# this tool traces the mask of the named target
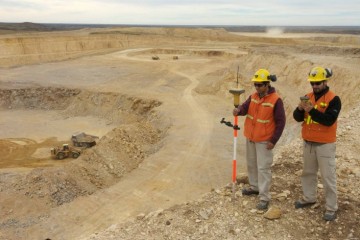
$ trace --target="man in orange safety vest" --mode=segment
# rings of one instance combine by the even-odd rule
[[[303,159],[303,172],[301,178],[303,197],[295,202],[295,209],[307,207],[315,204],[317,196],[318,169],[320,169],[321,176],[325,194],[326,204],[326,210],[324,214],[323,219],[327,221],[331,221],[336,219],[336,213],[338,209],[337,199],[336,176],[335,147],[337,124],[337,119],[341,109],[341,100],[335,93],[331,91],[327,85],[327,81],[332,75],[332,70],[321,67],[314,67],[310,72],[307,79],[310,83],[313,91],[304,96],[293,113],[294,119],[298,122],[302,122],[302,136],[304,140]]]
[[[276,76],[270,74],[268,70],[264,69],[259,69],[254,75],[251,81],[254,82],[254,86],[256,90],[243,104],[233,110],[233,116],[246,116],[244,124],[244,135],[246,138],[246,150],[247,168],[250,187],[242,189],[242,195],[259,195],[260,200],[256,207],[260,210],[266,210],[271,199],[270,192],[271,179],[272,179],[271,167],[273,160],[273,154],[272,150],[282,134],[286,122],[284,106],[282,100],[276,92],[274,87],[271,86],[270,81],[276,81]]]

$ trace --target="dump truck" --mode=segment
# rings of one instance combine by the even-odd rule
[[[89,148],[95,145],[96,145],[96,139],[100,138],[98,137],[93,135],[87,134],[83,132],[77,132],[72,135],[71,140],[74,146],[78,147],[82,147]]]
[[[74,158],[78,158],[80,155],[81,154],[81,150],[71,147],[67,144],[63,144],[62,147],[57,147],[51,148],[51,153],[52,157],[57,159],[61,160],[65,158],[71,157]]]

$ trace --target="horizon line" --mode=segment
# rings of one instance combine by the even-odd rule
[[[219,27],[359,27],[360,29],[360,25],[245,25],[223,24],[146,24],[136,23],[138,24],[130,23],[131,24],[125,23],[120,23],[122,24],[116,23],[54,23],[50,22],[48,23],[34,22],[27,21],[23,22],[0,22],[1,25],[1,23],[8,24],[24,24],[28,23],[33,24],[49,24],[54,25],[58,24],[65,25],[87,25],[114,26],[188,26],[193,27],[198,26]]]

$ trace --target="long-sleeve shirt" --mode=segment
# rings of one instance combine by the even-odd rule
[[[276,103],[274,107],[274,114],[275,130],[273,135],[269,141],[275,145],[277,143],[281,136],[285,126],[286,120],[284,107],[283,102],[281,98],[279,98]],[[249,96],[249,97],[243,104],[238,107],[239,113],[238,115],[243,116],[247,114],[251,100],[251,96]],[[275,92],[275,88],[274,87],[270,87],[268,94]]]
[[[320,124],[327,126],[330,126],[334,124],[337,119],[341,109],[341,101],[339,97],[335,96],[329,103],[329,105],[323,114],[322,112],[321,112],[314,108],[313,108],[309,111],[309,115],[310,115],[312,119]],[[297,107],[294,111],[293,114],[294,119],[298,122],[300,122],[304,121],[304,117],[305,111],[301,110]],[[316,101],[325,94],[329,91],[329,87],[328,87],[319,93],[314,93],[315,95],[315,99]]]

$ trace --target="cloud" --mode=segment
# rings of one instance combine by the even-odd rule
[[[340,0],[315,1],[305,0],[301,1],[297,0],[290,1],[284,0],[261,0],[253,1],[223,0],[133,0],[74,0],[70,2],[61,0],[26,0],[22,1],[0,0],[0,11],[1,21],[12,22],[22,22],[26,21],[42,23],[71,23],[116,24],[152,24],[171,25],[175,24],[210,25],[360,25],[360,1]]]

